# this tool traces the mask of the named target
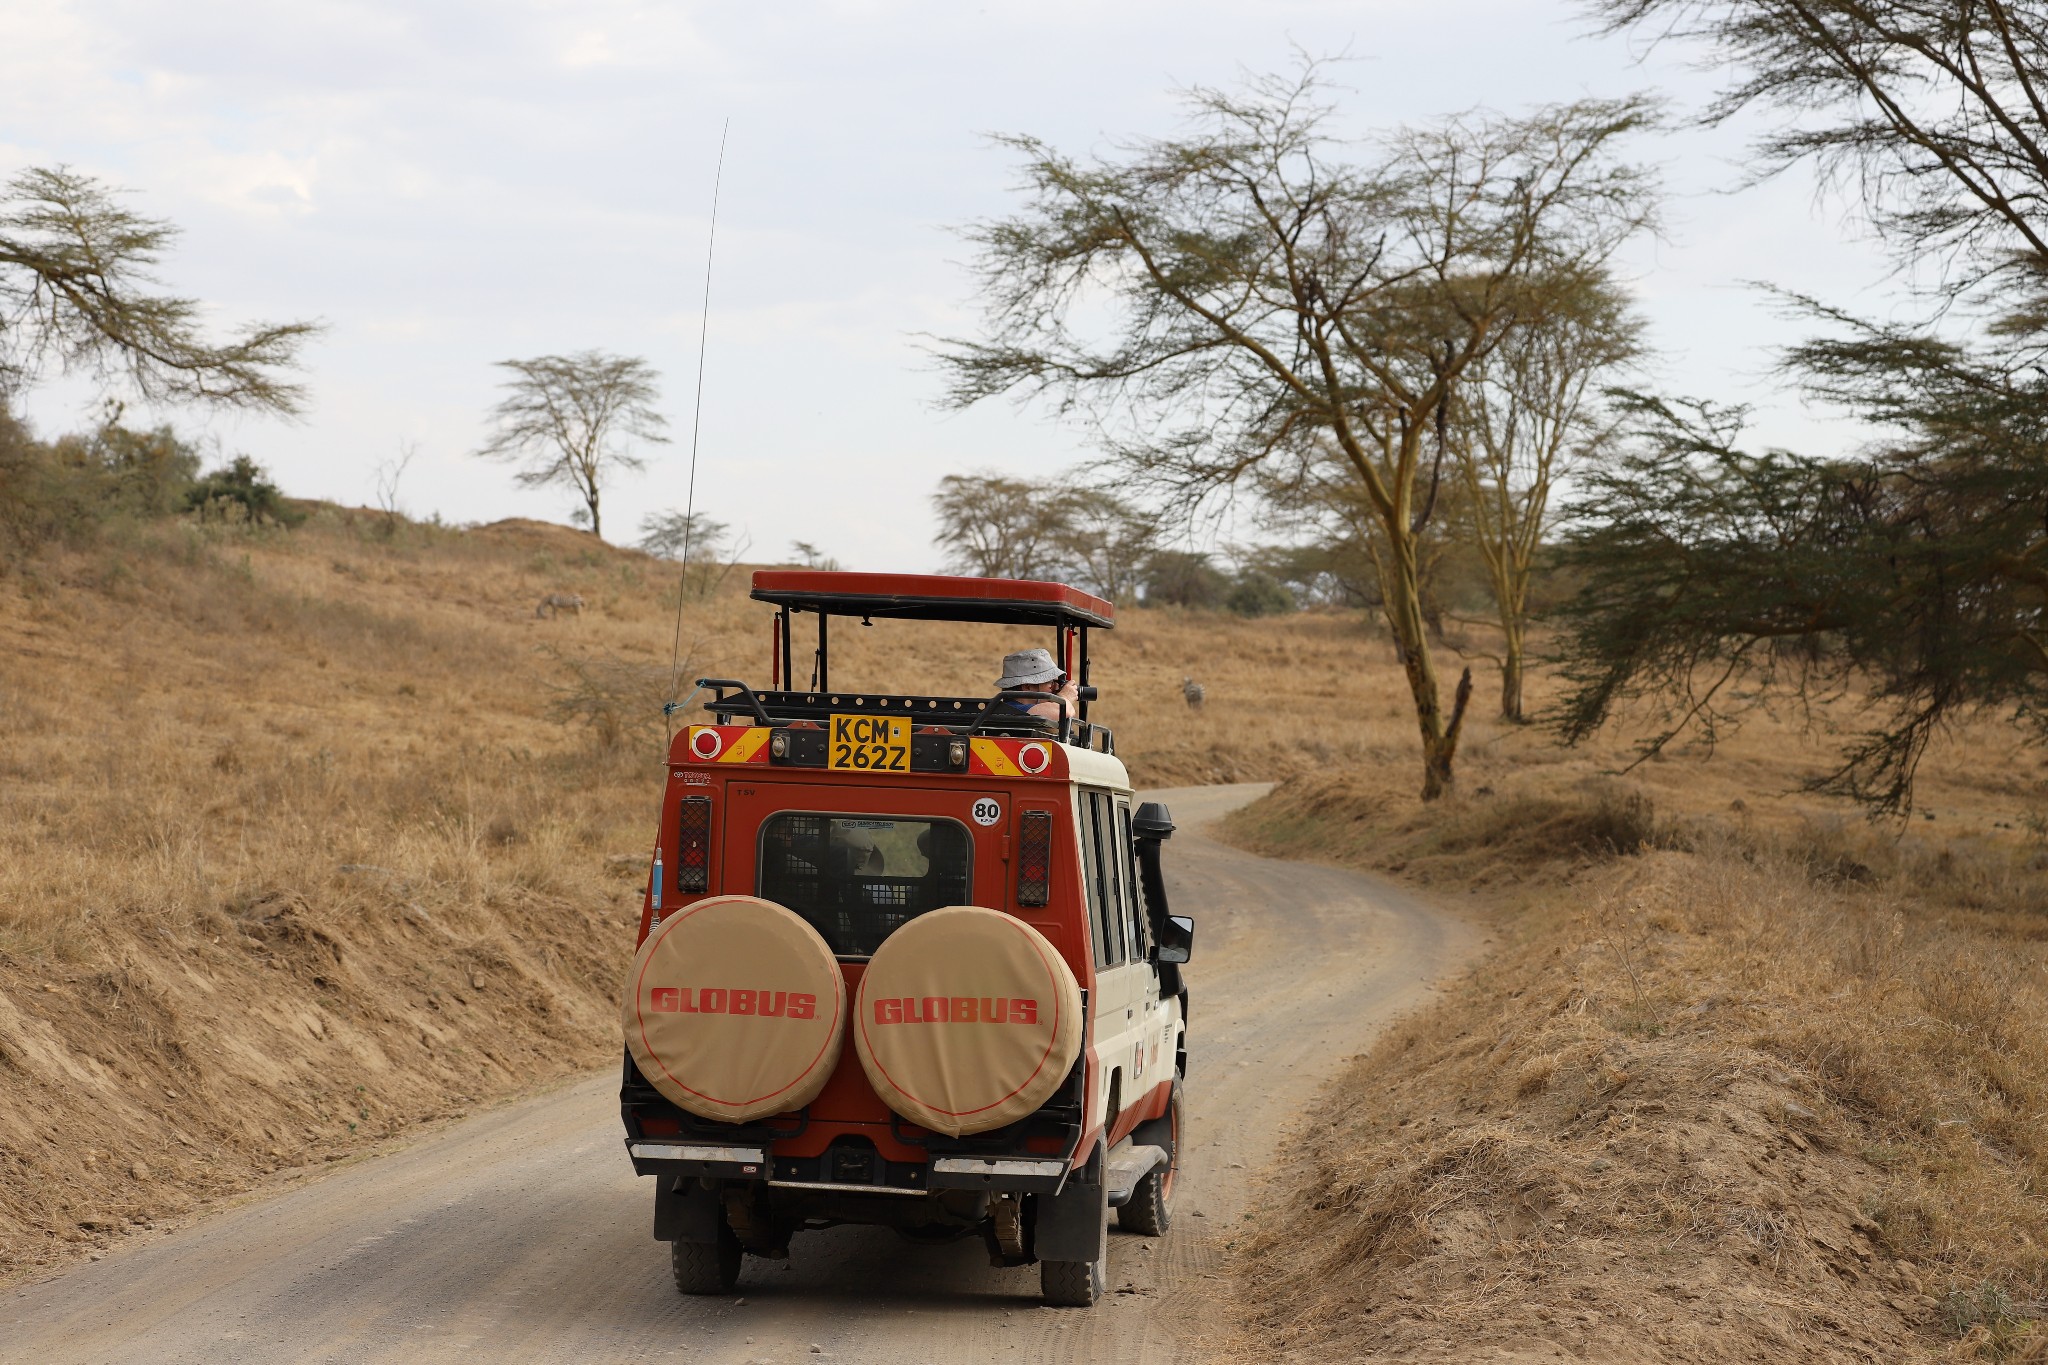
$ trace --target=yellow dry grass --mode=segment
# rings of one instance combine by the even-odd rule
[[[661,721],[676,603],[672,568],[562,527],[516,521],[464,533],[329,508],[290,533],[173,522],[116,524],[94,548],[46,554],[0,583],[0,949],[0,1279],[69,1260],[157,1219],[295,1166],[339,1158],[426,1119],[572,1072],[611,1064],[618,1051],[613,990],[628,956],[660,783]],[[1331,723],[1356,658],[1379,647],[1358,623],[1307,617],[1256,622],[1134,611],[1099,655],[1103,708],[1139,781],[1175,783],[1281,776],[1321,763],[1371,764],[1401,748],[1394,714]],[[1046,641],[988,628],[840,623],[836,684],[984,693],[1005,650]],[[768,609],[745,600],[743,571],[685,610],[686,671],[765,679]],[[584,613],[537,620],[534,604],[553,591],[582,595]],[[1189,672],[1208,687],[1207,709],[1190,716],[1179,690]],[[585,703],[578,720],[555,718],[564,698]]]
[[[2048,1359],[2048,1139],[2048,854],[2038,840],[2039,765],[1997,724],[1969,726],[1935,756],[1924,793],[1936,819],[1875,828],[1843,808],[1788,793],[1826,754],[1789,723],[1750,725],[1717,755],[1646,765],[1624,782],[1603,775],[1623,750],[1564,755],[1528,732],[1502,733],[1474,753],[1460,796],[1430,809],[1360,773],[1300,778],[1239,818],[1237,836],[1259,848],[1392,870],[1481,906],[1502,946],[1474,976],[1353,1065],[1300,1134],[1304,1156],[1273,1193],[1280,1206],[1246,1268],[1246,1301],[1263,1328],[1307,1359],[1403,1357],[1438,1347],[1618,1361]]]

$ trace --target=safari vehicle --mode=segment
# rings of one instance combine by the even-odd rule
[[[754,574],[752,596],[775,607],[767,691],[733,679],[699,679],[706,721],[683,726],[672,741],[657,852],[622,1010],[628,1052],[620,1101],[635,1173],[655,1177],[654,1237],[671,1243],[675,1284],[688,1295],[731,1291],[745,1255],[786,1258],[793,1233],[847,1223],[885,1225],[914,1242],[980,1241],[997,1266],[1039,1265],[1046,1302],[1086,1308],[1103,1293],[1110,1210],[1126,1230],[1158,1235],[1171,1220],[1181,1138],[1191,920],[1168,915],[1159,855],[1174,826],[1164,805],[1136,802],[1110,730],[1090,719],[1089,636],[1114,624],[1111,604],[1060,583],[776,569]],[[1053,656],[1078,684],[1079,704],[1050,723],[1021,710],[1047,693],[963,697],[834,688],[829,667],[833,619],[990,622],[1050,633]],[[794,691],[792,628],[801,615],[816,618],[808,687]]]

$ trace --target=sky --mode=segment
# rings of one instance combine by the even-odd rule
[[[685,505],[701,329],[705,346],[696,507],[747,532],[753,561],[780,559],[801,539],[854,568],[911,571],[939,568],[928,497],[945,473],[990,470],[1039,478],[1086,466],[1089,433],[1001,401],[947,413],[921,336],[972,334],[979,320],[959,227],[1013,209],[1018,168],[988,135],[1024,131],[1077,154],[1178,127],[1180,92],[1289,67],[1298,52],[1344,56],[1341,127],[1357,135],[1479,106],[1514,112],[1540,103],[1648,91],[1695,111],[1717,88],[1684,51],[1594,35],[1573,5],[1545,0],[1106,0],[997,4],[840,0],[748,5],[597,0],[188,0],[0,0],[0,176],[61,162],[132,191],[130,204],[183,230],[161,275],[223,331],[253,320],[318,319],[326,330],[303,354],[311,402],[300,421],[130,407],[131,420],[168,420],[223,454],[252,454],[291,495],[371,504],[379,465],[414,447],[398,497],[410,513],[470,524],[514,515],[568,521],[570,493],[516,488],[506,467],[477,460],[504,359],[593,348],[645,357],[660,374],[673,440],[606,493],[606,537],[631,541],[641,515]],[[1802,173],[1734,194],[1747,128],[1647,135],[1631,150],[1665,176],[1667,228],[1621,263],[1649,321],[1658,385],[1756,408],[1759,438],[1821,451],[1851,439],[1777,385],[1772,354],[1801,334],[1751,283],[1766,280],[1872,312],[1889,306],[1882,259]],[[45,435],[88,424],[101,394],[82,378],[54,377],[31,391],[25,409]],[[707,236],[722,131],[728,128],[707,316],[704,309]]]

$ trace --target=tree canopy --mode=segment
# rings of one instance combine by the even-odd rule
[[[628,443],[667,443],[666,420],[653,406],[659,399],[658,375],[644,359],[593,351],[498,362],[512,376],[504,382],[505,395],[491,412],[494,430],[477,454],[518,466],[514,478],[523,486],[567,485],[576,492],[593,533],[602,537],[601,507],[603,488],[615,471],[644,468],[645,461]]]
[[[1344,485],[1381,528],[1388,618],[1402,649],[1423,749],[1425,796],[1439,795],[1451,781],[1463,700],[1444,710],[1421,615],[1417,538],[1434,509],[1445,407],[1462,374],[1512,330],[1555,307],[1559,284],[1602,262],[1652,219],[1654,186],[1648,171],[1617,158],[1618,143],[1653,118],[1645,100],[1581,101],[1510,117],[1479,113],[1385,133],[1362,146],[1337,137],[1320,68],[1312,63],[1293,76],[1254,79],[1241,91],[1194,89],[1183,135],[1123,144],[1110,155],[1079,160],[1027,135],[999,139],[1024,160],[1023,206],[1013,215],[969,228],[986,315],[984,335],[940,344],[955,406],[1011,393],[1090,420],[1128,473],[1186,502],[1240,487],[1281,496],[1320,481]]]
[[[312,323],[257,324],[227,342],[210,342],[202,334],[198,301],[162,292],[154,271],[178,232],[170,223],[138,214],[122,205],[115,191],[90,176],[60,167],[31,168],[14,177],[0,193],[0,400],[20,391],[51,365],[88,369],[106,380],[120,375],[143,399],[197,402],[290,415],[300,411],[305,391],[281,376],[295,365],[301,344],[319,329]]]
[[[1931,307],[1920,323],[1872,323],[1811,298],[1787,296],[1824,331],[1785,355],[1786,370],[1818,404],[1866,422],[1877,435],[1861,449],[1817,454],[1742,449],[1738,416],[1672,400],[1635,399],[1635,444],[1620,466],[1587,482],[1564,558],[1588,586],[1563,612],[1559,652],[1571,687],[1558,718],[1567,738],[1584,737],[1631,698],[1653,701],[1665,720],[1649,751],[1692,729],[1710,740],[1750,705],[1841,696],[1862,709],[1861,729],[1813,784],[1892,814],[1911,808],[1915,773],[1929,743],[1952,721],[1983,708],[2007,708],[2043,738],[2048,671],[2048,384],[2040,365],[2048,259],[2048,12],[2003,0],[1601,0],[1592,7],[1615,26],[1644,23],[1700,42],[1733,83],[1705,117],[1719,120],[1756,105],[1782,116],[1757,149],[1760,174],[1808,160],[1845,183]]]

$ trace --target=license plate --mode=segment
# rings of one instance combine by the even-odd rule
[[[908,772],[910,768],[911,729],[908,717],[885,717],[834,714],[831,718],[827,768],[844,770]]]

